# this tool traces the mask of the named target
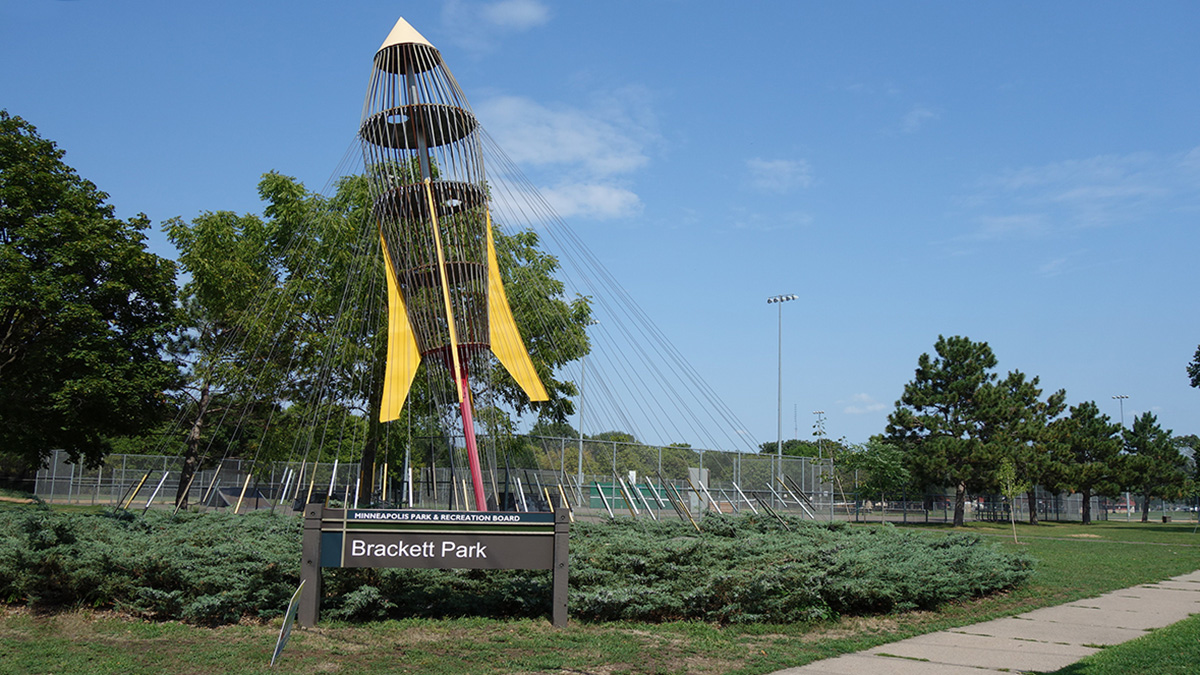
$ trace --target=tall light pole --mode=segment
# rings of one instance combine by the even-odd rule
[[[818,452],[818,460],[823,459],[822,452],[823,445],[822,443],[825,432],[825,411],[821,410],[817,410],[812,412],[817,418],[813,426],[815,432],[813,434],[817,436]]]
[[[1120,422],[1122,433],[1124,432],[1123,411],[1123,404],[1124,400],[1129,398],[1128,395],[1122,395],[1113,395],[1112,398],[1119,401],[1120,409]],[[1131,505],[1129,492],[1127,489],[1125,496],[1125,500],[1127,523],[1130,519]]]
[[[796,294],[772,296],[767,299],[768,304],[779,304],[778,315],[778,390],[777,435],[777,455],[780,474],[782,474],[782,358],[782,303],[798,299]]]

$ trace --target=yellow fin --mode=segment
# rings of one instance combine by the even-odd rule
[[[547,401],[549,397],[540,379],[525,347],[508,302],[500,274],[489,212],[487,219],[488,277],[488,307],[491,350],[501,363],[532,401]]]
[[[398,419],[421,359],[415,336],[408,318],[406,307],[399,289],[389,252],[381,233],[381,244],[383,252],[388,294],[388,328],[387,357],[379,418],[382,423]]]

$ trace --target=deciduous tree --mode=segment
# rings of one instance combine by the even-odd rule
[[[1000,465],[996,473],[996,478],[1000,491],[1008,500],[1011,526],[1015,543],[1019,543],[1015,525],[1015,498],[1023,492],[1029,492],[1032,488],[1032,483],[1027,479],[1020,478],[1015,464],[1011,458],[1006,457],[1001,460]],[[1031,505],[1030,511],[1034,510]]]
[[[270,296],[277,295],[280,275],[275,226],[255,216],[222,211],[204,213],[189,222],[176,218],[164,223],[164,230],[179,252],[179,266],[190,276],[179,292],[184,321],[183,329],[172,350],[187,378],[179,391],[187,423],[186,439],[176,503],[184,507],[192,480],[202,458],[204,445],[213,434],[213,418],[229,417],[233,426],[243,426],[254,409],[254,399],[274,404],[277,385],[279,374],[265,367],[268,362],[279,362],[277,347],[284,342],[278,334],[279,318],[271,310]]]
[[[308,368],[309,375],[296,381],[318,381],[318,369],[327,369],[322,378],[337,388],[336,397],[366,417],[368,428],[362,455],[364,494],[372,485],[376,450],[386,432],[377,420],[382,388],[386,343],[384,339],[385,315],[346,311],[348,295],[371,296],[348,304],[367,311],[385,308],[382,259],[378,255],[378,235],[362,236],[376,231],[369,211],[367,183],[361,175],[342,179],[332,199],[313,194],[292,178],[272,173],[260,182],[260,193],[268,204],[265,213],[301,254],[292,253],[288,260],[303,259],[320,275],[290,270],[284,274],[289,297],[304,298],[309,305],[300,309],[307,318],[301,326],[301,342],[309,346],[296,361],[298,367]],[[586,353],[588,345],[584,328],[592,317],[588,298],[565,298],[564,285],[556,276],[560,270],[558,259],[542,250],[536,231],[504,233],[498,224],[494,233],[498,264],[513,315],[550,400],[534,404],[499,363],[490,373],[479,373],[479,380],[489,382],[495,399],[489,418],[496,429],[504,426],[496,415],[533,410],[547,422],[564,422],[574,410],[572,398],[578,392],[573,382],[559,378],[562,367]],[[424,419],[417,422],[420,427],[448,412],[440,409],[422,385],[426,380],[425,362],[418,371],[401,422],[405,424],[416,409]],[[319,366],[318,359],[341,353],[337,364]]]
[[[295,436],[319,417],[355,423],[352,435],[362,467],[361,496],[368,500],[378,479],[374,474],[377,455],[391,429],[436,429],[451,411],[439,409],[421,365],[398,422],[387,426],[378,421],[386,352],[386,296],[378,234],[371,217],[365,179],[359,175],[340,179],[331,198],[309,192],[296,179],[268,172],[258,186],[266,205],[263,218],[226,213],[204,214],[189,223],[174,220],[168,231],[180,250],[180,263],[192,276],[184,292],[191,320],[190,369],[194,399],[201,404],[218,383],[221,391],[243,397],[242,408],[257,400],[257,410],[277,411],[271,426],[287,425]],[[533,405],[502,368],[477,376],[492,385],[494,395],[480,405],[478,420],[491,431],[507,428],[505,415],[532,409],[548,422],[564,421],[573,410],[574,383],[556,378],[566,363],[579,357],[588,349],[583,329],[591,315],[587,298],[565,299],[556,259],[540,250],[536,232],[509,234],[496,231],[497,256],[515,318],[551,400]]]
[[[894,495],[910,487],[912,478],[905,464],[904,453],[893,444],[886,442],[882,437],[874,436],[866,444],[855,447],[843,454],[839,463],[847,470],[860,472],[858,486],[861,494],[879,498],[881,502],[890,494]]]
[[[174,323],[174,268],[171,262],[146,251],[144,232],[150,223],[143,214],[125,221],[115,217],[106,195],[61,161],[65,154],[24,120],[0,110],[0,456],[7,462],[39,466],[54,448],[65,449],[73,459],[97,464],[109,452],[109,437],[139,433],[160,420],[166,408],[161,392],[171,387],[177,371],[161,352]]]

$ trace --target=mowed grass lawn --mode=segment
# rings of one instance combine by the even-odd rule
[[[1038,560],[1038,572],[1027,586],[998,596],[952,604],[934,612],[914,612],[811,624],[724,626],[696,623],[640,624],[573,624],[559,631],[540,620],[503,621],[476,619],[391,621],[357,625],[322,623],[316,630],[296,630],[275,667],[268,666],[281,623],[202,628],[176,623],[155,623],[84,610],[52,615],[35,615],[23,609],[7,608],[0,617],[0,673],[216,673],[594,673],[607,675],[664,673],[761,674],[915,635],[1090,596],[1200,569],[1200,534],[1193,534],[1194,523],[1127,523],[1122,520],[1091,524],[1045,524],[1034,527],[1018,524],[1019,544],[1013,542],[1009,524],[971,523],[966,529],[991,538],[1006,548],[1024,550]],[[1200,622],[1192,620],[1161,634],[1177,641],[1167,651],[1198,643]],[[1147,672],[1125,660],[1113,670],[1065,670],[1074,674]],[[952,530],[942,527],[919,527],[933,537]],[[1098,658],[1118,653],[1116,647],[1103,651]],[[1153,647],[1135,647],[1140,656]]]

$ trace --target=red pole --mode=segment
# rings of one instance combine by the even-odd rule
[[[487,511],[486,500],[480,462],[478,454],[474,430],[472,412],[466,367],[465,362],[462,367],[461,382],[462,399],[460,403],[468,461],[471,474],[473,488],[475,496],[476,511]]]

